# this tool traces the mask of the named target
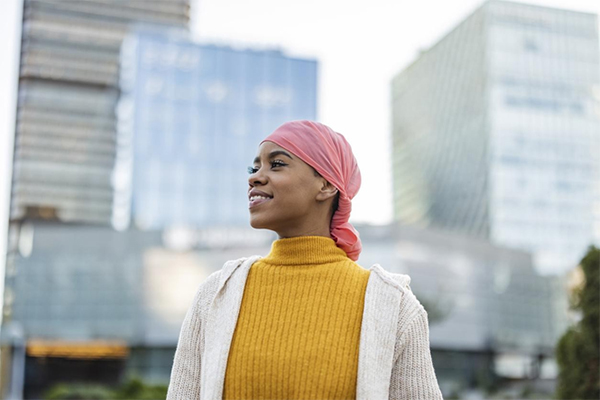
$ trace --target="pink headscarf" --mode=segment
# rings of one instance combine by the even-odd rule
[[[351,200],[359,190],[361,183],[361,174],[350,145],[343,136],[321,123],[305,120],[298,120],[284,123],[260,143],[270,141],[291,152],[313,168],[338,189],[340,193],[338,209],[333,216],[330,228],[330,233],[337,246],[344,250],[350,259],[356,261],[361,251],[362,247],[358,231],[348,222],[351,211]]]

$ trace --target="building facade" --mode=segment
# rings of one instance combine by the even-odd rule
[[[145,22],[185,28],[189,21],[189,0],[167,0],[118,2],[103,0],[69,1],[41,0],[24,0],[22,43],[10,218],[14,220],[26,217],[53,218],[66,222],[111,224],[113,197],[111,176],[115,161],[116,147],[116,128],[115,107],[118,100],[119,54],[121,43],[133,22]]]
[[[15,257],[21,271],[15,278],[14,316],[8,325],[2,327],[2,341],[18,342],[13,364],[24,379],[24,398],[38,398],[55,383],[86,381],[115,385],[129,373],[134,373],[153,383],[167,383],[182,322],[198,287],[209,275],[223,266],[226,261],[255,254],[266,255],[275,236],[274,232],[243,227],[226,227],[181,231],[144,231],[133,228],[120,232],[108,227],[35,222],[22,225],[17,241],[23,243]],[[390,272],[408,274],[411,278],[411,288],[428,313],[431,349],[437,377],[444,395],[483,385],[486,379],[555,379],[552,366],[553,346],[563,329],[553,310],[565,289],[557,278],[539,276],[533,268],[530,253],[496,246],[484,240],[451,233],[394,224],[385,226],[357,226],[364,248],[357,263],[366,269],[377,263]],[[537,375],[531,369],[540,354],[545,358]]]
[[[174,31],[169,32],[141,29],[124,42],[122,55],[121,98],[118,114],[119,126],[119,150],[114,179],[116,189],[113,224],[118,229],[125,229],[131,221],[140,229],[161,229],[173,226],[189,226],[197,228],[221,225],[248,225],[247,170],[256,155],[260,141],[285,121],[300,119],[316,119],[317,97],[317,64],[316,60],[291,58],[279,51],[240,50],[227,47],[194,43]]]
[[[492,0],[487,2],[394,78],[392,83],[394,214],[396,220],[422,226],[433,226],[489,239],[494,243],[532,252],[537,270],[545,274],[561,274],[575,266],[592,242],[600,243],[600,161],[594,149],[600,148],[600,70],[597,15],[501,1]]]

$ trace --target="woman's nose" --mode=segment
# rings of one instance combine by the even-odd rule
[[[264,175],[261,171],[261,169],[257,169],[259,170],[255,172],[250,175],[248,181],[251,187],[252,186],[256,184],[264,184],[266,179]]]

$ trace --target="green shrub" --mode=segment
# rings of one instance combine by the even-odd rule
[[[109,388],[99,385],[93,384],[78,383],[74,384],[57,384],[45,393],[44,399],[51,400],[110,400],[114,398],[112,392]]]
[[[143,382],[142,378],[135,376],[131,376],[122,384],[116,388],[104,386],[96,384],[80,383],[67,384],[63,383],[58,384],[49,389],[43,396],[45,400],[165,400],[167,393],[168,385],[149,385]]]

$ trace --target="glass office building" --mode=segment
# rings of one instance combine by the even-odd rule
[[[116,144],[116,128],[115,107],[118,101],[119,53],[122,40],[129,30],[131,23],[142,22],[185,28],[189,21],[189,0],[118,1],[104,0],[69,1],[47,0],[24,0],[22,39],[11,207],[10,218],[16,221],[26,217],[54,218],[64,222],[111,224],[113,193],[111,175],[115,160]]]
[[[210,228],[195,235],[187,251],[174,245],[175,239],[158,231],[127,230],[120,232],[106,226],[56,224],[37,221],[23,226],[18,241],[26,244],[15,256],[22,270],[13,280],[16,293],[13,318],[9,326],[4,325],[0,339],[7,340],[7,332],[20,331],[19,341],[26,350],[16,372],[24,377],[24,399],[41,398],[43,392],[56,383],[82,380],[114,385],[129,373],[137,373],[149,383],[167,383],[182,322],[200,284],[227,261],[254,254],[267,255],[274,237],[248,227],[232,228],[221,237]],[[541,355],[545,356],[538,378],[553,379],[552,368],[553,346],[564,327],[553,311],[565,284],[555,277],[542,277],[534,272],[530,253],[493,245],[485,240],[435,230],[393,224],[384,226],[356,226],[365,245],[357,263],[366,269],[377,263],[390,272],[408,274],[411,278],[411,288],[428,312],[431,348],[436,374],[445,397],[457,390],[474,386],[487,373],[489,378],[534,379],[532,368]]]
[[[486,238],[495,243],[532,252],[537,270],[545,274],[560,274],[576,265],[591,243],[600,243],[600,158],[596,149],[600,148],[600,71],[597,15],[501,1],[488,1],[392,80],[394,212],[396,220],[423,226],[433,226]]]
[[[316,119],[317,65],[315,60],[289,57],[279,51],[242,50],[219,46],[193,43],[181,36],[177,31],[162,32],[143,29],[125,40],[122,51],[121,101],[118,109],[119,129],[119,149],[114,178],[116,188],[113,227],[124,230],[132,221],[139,229],[161,229],[173,226],[200,228],[222,225],[233,226],[248,225],[247,170],[256,155],[260,141],[285,121],[299,119]]]

